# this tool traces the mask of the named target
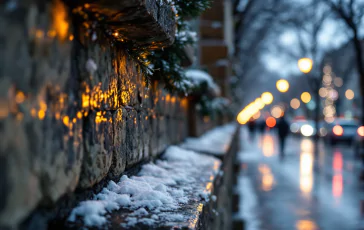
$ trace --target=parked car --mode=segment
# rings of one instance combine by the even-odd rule
[[[357,134],[355,138],[353,146],[354,150],[355,156],[362,159],[364,163],[364,126],[362,126],[357,129]]]
[[[307,120],[294,120],[291,122],[290,129],[291,133],[295,135],[301,135],[301,127],[306,124],[307,124]]]
[[[307,137],[311,137],[315,135],[317,133],[315,121],[311,120],[299,120],[291,123],[290,129],[293,134]],[[323,134],[323,132],[321,132],[323,128],[323,123],[321,122],[319,122],[319,131],[320,129],[319,135],[321,136],[326,136],[321,134]]]
[[[335,121],[330,124],[326,125],[327,134],[325,137],[325,141],[331,145],[334,145],[340,142],[350,144],[354,143],[354,141],[357,135],[357,130],[359,127],[358,122],[355,120],[338,118],[338,119],[333,120]]]

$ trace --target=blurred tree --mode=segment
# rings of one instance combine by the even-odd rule
[[[241,103],[244,98],[244,93],[248,87],[250,90],[253,83],[259,84],[259,76],[266,71],[261,63],[262,49],[264,49],[264,44],[279,25],[280,18],[288,8],[289,4],[284,0],[267,0],[263,1],[255,0],[235,0],[234,3],[235,36],[234,69],[237,77],[233,83],[235,87],[234,93],[237,103]]]
[[[321,0],[328,5],[331,9],[347,26],[348,30],[351,34],[351,41],[352,41],[356,56],[356,65],[359,76],[360,85],[361,91],[361,95],[364,96],[364,53],[363,47],[361,44],[361,40],[363,39],[360,35],[359,29],[363,27],[364,5],[364,0]],[[364,100],[361,100],[362,106],[362,119],[361,121],[364,125]]]
[[[296,62],[301,58],[308,57],[312,59],[314,64],[310,73],[305,75],[307,76],[297,75],[304,80],[309,87],[311,94],[312,95],[316,106],[314,112],[314,117],[316,129],[317,131],[319,128],[319,122],[321,113],[320,106],[320,101],[319,90],[322,84],[322,68],[323,70],[322,60],[325,50],[320,47],[319,39],[322,32],[325,21],[327,20],[330,12],[326,6],[317,1],[315,1],[308,4],[307,3],[299,4],[292,4],[291,13],[291,17],[285,20],[285,30],[289,29],[294,35],[296,39],[295,50],[290,46],[280,44],[276,48],[282,52],[286,53],[289,58]],[[318,133],[315,139],[318,140]],[[299,90],[301,94],[304,91]]]

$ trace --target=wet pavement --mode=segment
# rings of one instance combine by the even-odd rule
[[[239,181],[239,188],[241,196],[240,215],[246,222],[246,230],[316,230],[320,229],[327,230],[340,230],[363,229],[364,219],[361,214],[360,202],[364,197],[364,185],[358,181],[358,174],[361,167],[350,146],[325,147],[323,143],[320,143],[318,153],[314,154],[314,144],[311,139],[298,137],[289,137],[287,140],[284,159],[280,161],[277,137],[274,132],[257,135],[251,140],[246,130],[242,129],[241,141],[242,145],[239,156],[242,162],[242,170]]]

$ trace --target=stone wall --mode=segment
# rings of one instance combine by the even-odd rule
[[[9,1],[0,4],[0,28],[7,28],[0,30],[0,172],[0,227],[15,227],[28,216],[37,207],[51,207],[60,197],[77,189],[91,188],[105,178],[117,178],[127,169],[142,161],[158,155],[170,144],[181,142],[187,135],[186,114],[187,104],[186,100],[166,93],[161,85],[155,82],[147,88],[143,77],[136,68],[136,63],[125,53],[125,46],[119,46],[105,31],[74,16],[75,7],[70,7],[59,0],[49,1],[45,0]],[[172,40],[169,33],[163,42]],[[168,21],[167,26],[174,26]]]

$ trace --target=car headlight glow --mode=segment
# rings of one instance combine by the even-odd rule
[[[314,128],[310,125],[306,124],[301,127],[301,131],[302,135],[308,137],[313,135],[314,133]]]

